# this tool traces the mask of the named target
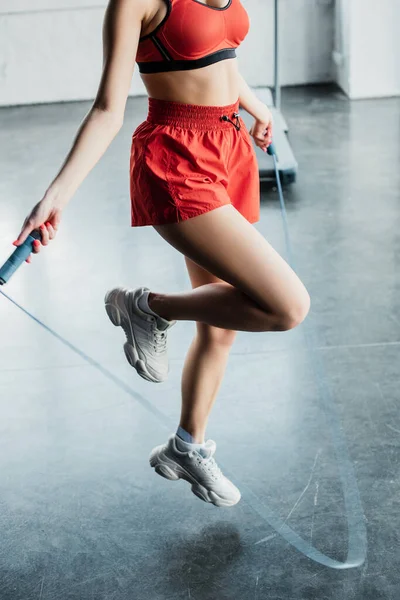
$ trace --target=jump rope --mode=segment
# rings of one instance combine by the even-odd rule
[[[284,520],[267,506],[246,484],[238,482],[238,478],[225,467],[222,468],[228,476],[237,482],[242,492],[242,499],[271,527],[290,544],[309,559],[332,569],[341,570],[359,567],[365,562],[367,551],[367,535],[364,515],[352,462],[349,456],[346,439],[341,424],[335,401],[327,383],[323,365],[316,349],[315,336],[307,320],[300,328],[304,336],[304,340],[314,375],[318,385],[320,402],[332,440],[342,486],[348,530],[347,558],[343,563],[324,554],[295,532],[287,523],[288,517]],[[135,400],[154,416],[160,424],[170,432],[174,429],[175,423],[148,400],[129,386],[125,382],[40,320],[0,289],[0,293],[30,318],[49,333]],[[16,249],[0,270],[0,285],[4,285],[31,254],[34,241],[41,238],[39,231],[33,231],[24,243]],[[268,153],[273,159],[288,261],[293,269],[295,263],[278,164],[278,157],[273,143],[268,148]],[[308,483],[290,513],[300,502],[311,484],[315,466],[315,461]],[[276,535],[269,536],[255,543],[260,544],[265,543]]]

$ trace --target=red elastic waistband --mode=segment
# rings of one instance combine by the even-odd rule
[[[197,105],[157,99],[148,97],[148,112],[147,121],[156,124],[161,124],[172,125],[194,129],[225,129],[233,126],[227,121],[221,120],[222,115],[227,115],[229,119],[233,119],[233,114],[238,112],[239,108],[239,99],[233,104],[222,106]]]

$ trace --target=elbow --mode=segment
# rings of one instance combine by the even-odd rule
[[[106,111],[107,120],[111,129],[116,136],[119,131],[120,131],[123,125],[124,119],[124,115],[110,111]]]
[[[103,121],[105,120],[108,126],[112,131],[115,135],[119,132],[123,125],[124,119],[124,114],[117,111],[102,107],[98,106],[95,103],[92,108],[92,111],[100,117]]]

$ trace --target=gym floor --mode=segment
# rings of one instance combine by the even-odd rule
[[[243,492],[242,500],[235,508],[219,509],[198,500],[185,482],[169,482],[154,474],[147,463],[150,450],[173,433],[179,413],[181,367],[194,330],[193,323],[179,323],[169,334],[171,370],[168,382],[158,385],[141,380],[124,359],[122,330],[111,327],[102,305],[105,291],[115,285],[146,285],[155,291],[176,291],[190,288],[182,257],[149,228],[130,229],[128,165],[131,132],[146,115],[147,99],[130,99],[123,130],[67,208],[57,240],[15,275],[3,291],[73,345],[81,354],[47,331],[0,293],[0,386],[0,587],[2,600],[364,600],[397,599],[400,582],[399,532],[400,384],[400,174],[399,99],[350,102],[334,87],[307,87],[284,90],[283,103],[300,169],[297,183],[284,191],[297,270],[312,297],[312,311],[305,324],[293,332],[264,334],[240,333],[232,352],[224,383],[207,432],[217,442],[217,460]],[[76,103],[0,110],[0,256],[5,260],[28,210],[38,201],[62,161],[89,103]],[[262,194],[261,220],[256,226],[283,256],[287,256],[277,192],[269,187]],[[101,364],[117,379],[105,377],[93,360]]]

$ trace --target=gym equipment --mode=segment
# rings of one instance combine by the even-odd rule
[[[283,185],[295,182],[298,168],[298,164],[295,157],[289,142],[288,135],[288,126],[281,112],[281,91],[279,67],[279,0],[274,0],[274,86],[273,95],[269,88],[254,88],[252,90],[259,99],[270,108],[273,118],[275,151],[280,179]],[[263,152],[260,148],[256,147],[256,152],[259,168],[260,181],[276,182],[274,163],[268,154]],[[247,127],[252,127],[253,117],[244,111],[239,111]]]
[[[6,284],[10,278],[15,272],[27,259],[33,250],[33,244],[35,240],[40,240],[41,237],[38,231],[34,230],[31,233],[22,245],[17,247],[16,249],[6,262],[0,269],[0,285]]]

